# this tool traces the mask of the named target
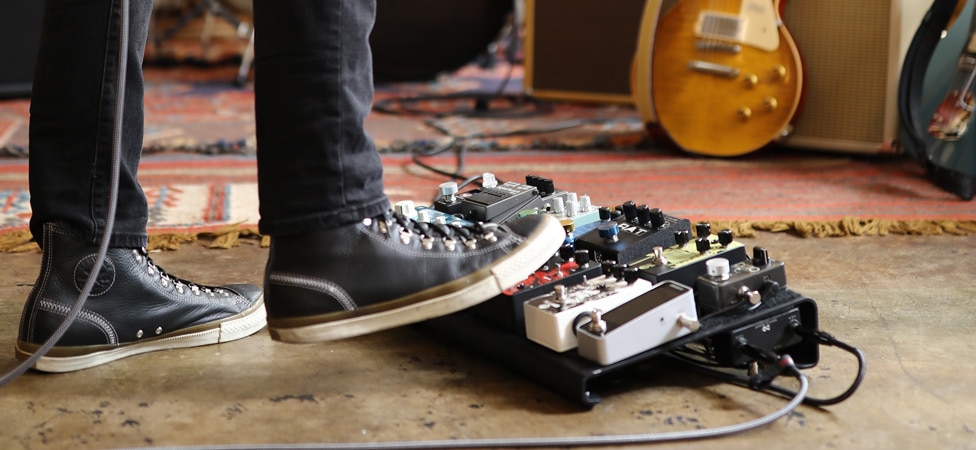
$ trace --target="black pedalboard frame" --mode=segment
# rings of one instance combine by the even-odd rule
[[[781,327],[784,320],[799,324],[810,330],[818,330],[817,306],[814,300],[785,287],[779,291],[764,297],[760,304],[750,310],[734,311],[701,317],[699,330],[647,351],[609,365],[604,366],[579,356],[575,349],[559,353],[529,340],[525,336],[475,314],[468,310],[423,322],[419,325],[435,337],[465,348],[473,348],[494,361],[559,394],[588,408],[599,404],[604,398],[594,390],[594,381],[611,377],[635,365],[666,354],[685,345],[710,340],[725,343],[741,334],[760,333],[769,328]],[[819,359],[819,343],[808,339],[796,338],[777,352],[792,356],[797,367],[803,369],[815,366]]]

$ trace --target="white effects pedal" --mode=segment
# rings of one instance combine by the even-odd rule
[[[635,277],[628,282],[609,275],[602,275],[575,285],[569,286],[556,285],[553,292],[523,302],[526,335],[528,339],[558,352],[563,352],[575,348],[577,344],[574,327],[578,317],[588,315],[592,309],[610,310],[635,298],[651,290],[654,284],[649,281]]]
[[[578,352],[581,356],[602,365],[609,365],[646,351],[698,330],[699,325],[693,289],[682,284],[666,280],[631,301],[609,309],[600,309],[590,308],[589,318],[577,325]]]

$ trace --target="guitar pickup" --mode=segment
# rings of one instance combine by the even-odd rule
[[[729,78],[733,78],[737,77],[739,73],[739,69],[731,66],[696,60],[688,62],[688,68],[695,71],[712,74]]]

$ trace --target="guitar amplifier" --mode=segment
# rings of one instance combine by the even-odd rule
[[[638,32],[645,0],[525,0],[524,87],[526,93],[541,99],[632,104],[631,85],[632,63],[636,49]]]
[[[781,142],[787,146],[850,153],[898,153],[898,85],[903,59],[913,36],[933,0],[819,0],[815,1],[785,0],[783,20],[798,46],[806,72],[806,96],[794,123],[795,127],[791,135]]]

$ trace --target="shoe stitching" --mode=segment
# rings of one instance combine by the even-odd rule
[[[95,326],[101,330],[105,335],[108,344],[113,345],[118,344],[118,336],[114,328],[110,322],[103,317],[88,310],[83,309],[79,314],[76,320],[80,320]],[[49,312],[66,316],[70,313],[70,308],[60,303],[47,300],[40,300],[37,305],[38,309],[44,310]]]
[[[327,294],[333,297],[335,301],[341,305],[345,310],[350,311],[357,309],[359,305],[349,296],[347,292],[338,285],[330,281],[319,278],[287,273],[274,272],[269,275],[269,281],[275,284],[291,286],[307,289]]]

